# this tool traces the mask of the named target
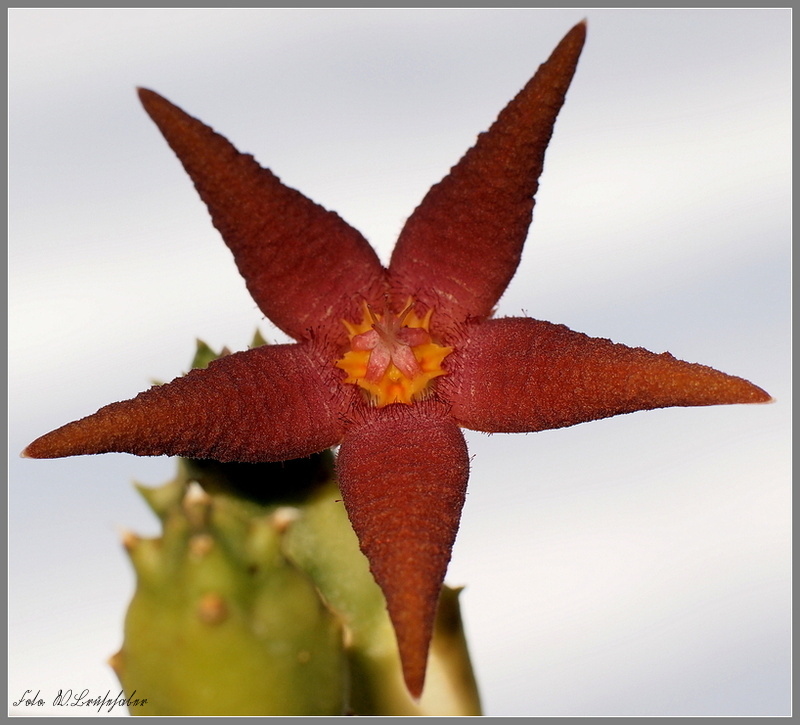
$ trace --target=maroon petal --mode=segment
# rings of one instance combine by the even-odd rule
[[[527,234],[545,153],[555,121],[574,73],[585,38],[585,23],[580,23],[570,31],[532,79],[501,113],[489,131],[480,135],[476,144],[438,185],[432,188],[407,222],[400,236],[390,264],[391,281],[399,301],[410,295],[435,308],[446,317],[435,315],[432,324],[446,324],[447,317],[460,322],[468,316],[488,317],[516,270]]]
[[[641,348],[632,348],[572,331],[564,326],[525,318],[507,318],[488,321],[475,327],[451,375],[442,379],[442,391],[451,399],[453,416],[463,427],[490,432],[526,432],[557,428],[634,411],[665,407],[767,402],[772,399],[766,392],[744,379],[730,376],[706,366],[678,360],[668,353],[656,354]]]
[[[343,434],[335,393],[322,382],[317,367],[304,346],[293,344],[261,347],[221,358],[204,370],[194,370],[168,384],[154,387],[133,399],[105,406],[94,414],[56,429],[30,444],[22,455],[35,458],[49,458],[109,452],[125,452],[141,455],[176,455],[225,461],[254,462],[278,461],[302,457],[339,443]]]
[[[439,595],[458,527],[465,496],[468,473],[468,459],[465,441],[458,427],[446,419],[424,416],[431,407],[423,404],[414,408],[396,404],[377,411],[369,423],[348,432],[342,444],[338,459],[339,485],[348,514],[374,577],[384,593],[395,630],[406,683],[411,695],[419,697],[423,687],[429,646]]]
[[[377,256],[361,234],[335,214],[314,203],[297,191],[283,185],[275,175],[259,166],[252,156],[239,153],[225,138],[152,91],[139,88],[141,101],[192,179],[201,197],[208,207],[214,224],[233,253],[237,265],[253,298],[267,317],[295,339],[308,339],[310,328],[322,328],[345,340],[345,332],[339,321],[344,316],[353,319],[358,316],[361,297],[380,299],[383,271]]]

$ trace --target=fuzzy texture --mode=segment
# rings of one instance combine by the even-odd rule
[[[262,462],[287,460],[309,455],[338,443],[345,431],[332,393],[323,383],[315,357],[308,354],[305,345],[274,345],[226,356],[211,363],[206,370],[194,370],[167,385],[157,385],[132,400],[108,405],[89,417],[66,425],[31,444],[24,454],[36,458],[58,457],[68,448],[70,455],[110,452],[128,452],[143,456],[164,455],[184,455],[189,450],[195,451],[193,457],[221,461]]]
[[[140,91],[143,104],[193,179],[258,305],[276,324],[301,342],[295,348],[280,345],[244,352],[52,432],[32,443],[25,453],[36,458],[116,451],[249,461],[296,457],[341,442],[340,483],[350,516],[392,616],[410,693],[420,695],[436,602],[458,524],[467,472],[465,447],[456,426],[493,432],[542,430],[654,407],[766,402],[770,395],[744,380],[672,358],[595,339],[551,324],[527,319],[486,320],[519,264],[546,147],[585,40],[585,23],[575,25],[528,84],[446,178],[432,189],[406,224],[388,270],[383,270],[363,238],[336,216],[289,188],[213,131],[151,91]],[[453,348],[442,362],[442,371],[412,403],[377,406],[337,365],[349,348],[348,330],[361,322],[364,303],[399,316],[410,296],[418,315],[429,315],[432,341]],[[386,361],[368,361],[364,370],[376,369]]]
[[[473,326],[468,342],[462,345],[458,373],[452,376],[452,384],[458,388],[447,392],[453,404],[452,415],[462,427],[488,432],[532,432],[569,426],[579,423],[642,410],[676,406],[698,406],[731,403],[764,402],[765,394],[746,380],[727,375],[709,367],[679,360],[668,353],[658,354],[575,332],[564,326],[527,318],[504,318]]]
[[[451,320],[458,322],[468,317],[483,319],[488,317],[516,271],[531,221],[539,177],[543,169],[545,151],[574,73],[585,38],[585,24],[579,24],[562,40],[549,59],[503,111],[488,132],[480,134],[477,142],[442,181],[432,187],[405,225],[399,237],[390,264],[391,282],[399,298],[411,295],[438,310],[434,323],[440,329]]]
[[[298,340],[307,339],[312,328],[321,328],[330,334],[331,328],[341,335],[339,318],[353,315],[355,302],[374,286],[379,294],[382,269],[376,254],[362,235],[333,212],[329,212],[297,191],[285,186],[271,171],[261,168],[252,156],[239,153],[228,140],[152,91],[139,88],[140,100],[189,174],[199,194],[208,207],[214,224],[230,249],[253,298],[267,317],[287,334]],[[339,303],[331,307],[331,299]]]
[[[427,654],[440,590],[455,539],[465,498],[469,467],[466,443],[458,427],[448,419],[419,414],[416,408],[390,406],[362,426],[350,431],[342,445],[338,460],[341,493],[351,522],[377,582],[385,594],[390,616],[395,627],[407,684],[411,693],[419,697],[424,682]]]

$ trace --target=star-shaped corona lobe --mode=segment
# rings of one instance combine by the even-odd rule
[[[285,185],[211,129],[150,90],[139,91],[142,102],[191,177],[260,309],[298,343],[263,347],[236,354],[53,431],[30,444],[24,455],[46,458],[114,451],[234,461],[274,461],[303,456],[340,443],[337,467],[343,501],[374,576],[383,591],[395,630],[406,683],[413,696],[421,695],[436,604],[459,524],[468,474],[467,450],[459,427],[491,432],[538,431],[656,407],[766,402],[771,397],[752,383],[700,365],[591,337],[551,323],[524,318],[487,319],[517,267],[530,220],[544,154],[585,40],[584,22],[569,31],[548,60],[450,173],[430,191],[405,225],[387,271],[362,236],[337,216]]]

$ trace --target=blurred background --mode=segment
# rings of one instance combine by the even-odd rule
[[[133,490],[132,479],[154,485],[172,477],[175,462],[120,454],[50,461],[20,460],[16,453],[38,435],[187,370],[197,336],[217,348],[245,349],[257,325],[273,341],[286,341],[257,310],[191,184],[134,95],[135,85],[151,87],[228,137],[237,147],[363,232],[386,262],[406,217],[519,90],[574,22],[589,18],[588,42],[549,149],[526,252],[497,315],[527,314],[587,333],[708,365],[754,381],[778,399],[773,405],[660,410],[530,435],[467,435],[473,460],[468,498],[447,581],[460,586],[470,646],[488,715],[780,715],[790,709],[790,10],[9,10],[10,291],[9,704],[27,689],[41,690],[47,715],[58,689],[120,690],[106,660],[120,646],[123,615],[133,590],[133,574],[119,541],[122,528],[155,536],[158,523]]]

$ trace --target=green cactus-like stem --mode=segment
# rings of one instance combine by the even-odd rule
[[[131,709],[136,714],[181,715],[339,715],[345,706],[346,678],[341,626],[320,599],[312,581],[283,555],[280,549],[281,527],[270,516],[246,517],[226,498],[213,499],[198,488],[188,487],[184,499],[164,513],[164,535],[159,539],[142,539],[129,535],[124,539],[137,575],[137,589],[126,618],[124,646],[112,662],[127,694],[135,690],[148,704]]]

